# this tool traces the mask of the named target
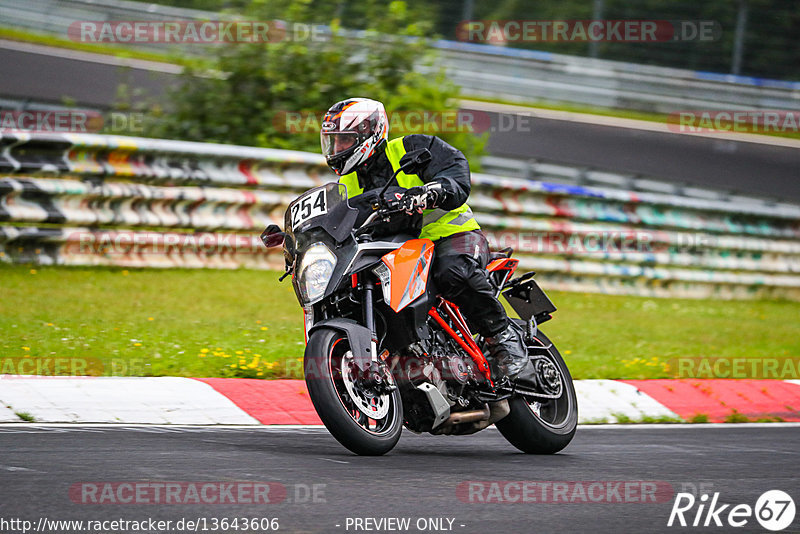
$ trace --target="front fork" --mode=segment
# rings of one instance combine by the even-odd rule
[[[304,319],[304,334],[305,344],[308,345],[308,334],[310,330],[314,324],[314,315],[313,306],[307,306],[303,307]]]
[[[362,320],[363,326],[369,333],[369,351],[370,355],[369,364],[363,368],[364,363],[357,364],[353,362],[352,366],[353,378],[358,381],[364,386],[383,392],[391,391],[396,388],[391,372],[385,362],[385,358],[389,354],[385,350],[383,355],[379,355],[373,298],[375,284],[373,280],[366,276],[357,277],[353,275],[352,284],[354,291],[358,286],[359,278],[361,278],[362,299],[361,299],[363,314]],[[319,318],[315,317],[313,306],[303,307],[306,344],[308,340],[308,333]]]
[[[377,335],[375,327],[374,305],[372,298],[374,287],[374,282],[365,276],[362,287],[363,293],[363,323],[370,333],[370,358],[372,364],[378,364],[380,360],[377,350]],[[304,335],[306,345],[308,342],[308,333],[315,323],[314,306],[303,307],[304,317]],[[355,273],[353,276],[353,289],[357,284],[357,279]]]
[[[374,306],[372,297],[374,288],[374,282],[367,276],[365,276],[363,282],[364,304],[364,324],[369,331],[371,336],[370,349],[372,366],[376,366],[379,360],[377,350],[377,336],[375,328]]]
[[[375,315],[373,298],[374,286],[374,281],[368,276],[362,276],[363,305],[363,319],[365,327],[370,331],[370,354],[371,360],[369,368],[362,373],[362,379],[367,386],[375,387],[380,391],[393,391],[396,387],[392,374],[388,367],[379,356],[377,342],[377,334],[375,324]]]

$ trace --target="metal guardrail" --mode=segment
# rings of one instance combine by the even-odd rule
[[[148,21],[179,20],[212,20],[221,18],[218,13],[161,5],[155,3],[134,2],[122,0],[0,0],[0,20],[3,24],[43,32],[58,34],[66,38],[69,25],[76,21],[106,21],[125,20]]]
[[[440,62],[446,69],[451,80],[462,88],[463,94],[521,102],[542,101],[577,103],[592,106],[668,113],[689,110],[750,110],[765,109],[800,110],[800,83],[717,75],[688,70],[644,65],[474,44],[441,41],[436,44],[441,54]]]
[[[800,82],[777,81],[587,58],[495,46],[447,41],[438,41],[432,44],[441,52],[438,65],[445,68],[451,80],[461,87],[465,95],[493,98],[521,102],[543,101],[576,103],[584,105],[669,113],[682,110],[748,110],[765,109],[800,110]],[[221,14],[121,0],[0,0],[0,23],[65,36],[71,22],[83,20],[198,20],[219,19]],[[146,44],[146,48],[166,46],[162,44]],[[188,50],[202,50],[202,46],[191,46]]]
[[[48,264],[144,266],[157,267],[282,268],[282,254],[265,250],[256,237],[267,224],[281,224],[285,205],[301,191],[335,179],[318,154],[202,143],[95,135],[11,133],[0,136],[0,261]],[[777,296],[800,299],[800,206],[785,204],[778,207],[734,199],[710,198],[564,184],[475,173],[469,204],[495,247],[515,246],[522,268],[539,271],[551,287],[585,291],[724,298]]]

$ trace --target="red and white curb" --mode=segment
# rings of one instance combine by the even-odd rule
[[[191,379],[175,377],[143,378],[9,376],[0,376],[0,403],[5,409],[0,415],[0,421],[6,422],[23,420],[16,414],[28,414],[37,422],[80,422],[172,424],[258,424],[257,420],[225,397],[204,383]]]
[[[238,425],[321,425],[310,401],[304,381],[207,378],[149,377],[126,378],[110,377],[53,377],[0,375],[0,422],[20,422],[26,419],[49,423],[105,423],[202,425],[215,424]],[[752,420],[767,418],[786,421],[800,421],[800,381],[699,379],[659,380],[580,380],[575,382],[582,423],[657,421],[664,418],[689,421],[701,415],[711,422],[723,422],[734,413]]]

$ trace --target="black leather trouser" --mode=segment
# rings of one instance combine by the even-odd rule
[[[491,337],[505,329],[508,323],[508,317],[502,305],[494,296],[493,288],[487,279],[486,267],[489,260],[489,246],[486,238],[480,230],[457,233],[435,241],[435,253],[432,268],[433,280],[440,294],[457,305],[460,309],[472,328],[485,337]]]

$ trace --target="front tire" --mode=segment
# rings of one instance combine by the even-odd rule
[[[544,347],[550,346],[546,356],[556,367],[561,375],[562,385],[562,393],[559,398],[540,402],[534,398],[527,399],[517,395],[509,400],[510,414],[496,423],[496,427],[507,440],[518,449],[529,454],[554,454],[565,448],[573,438],[577,428],[578,416],[578,406],[573,381],[568,369],[557,349],[540,330],[533,341],[537,345]]]
[[[336,440],[349,450],[360,455],[381,455],[390,451],[398,442],[402,429],[402,401],[398,390],[374,396],[362,389],[350,373],[352,354],[346,334],[335,330],[322,328],[313,332],[308,341],[304,361],[305,378],[311,400],[320,419]],[[381,417],[370,418],[376,414]]]

